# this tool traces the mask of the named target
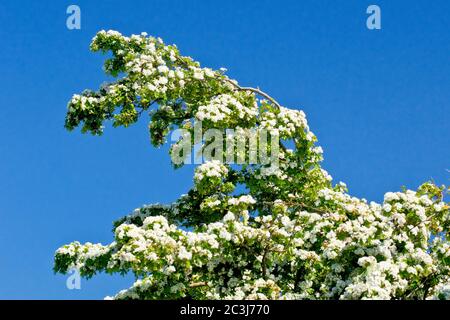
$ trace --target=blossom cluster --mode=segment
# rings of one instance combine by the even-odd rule
[[[209,120],[211,122],[215,124],[222,123],[229,124],[235,122],[236,120],[241,121],[254,121],[258,114],[258,107],[255,100],[254,105],[247,106],[231,95],[229,94],[222,94],[215,97],[206,105],[199,106],[198,110],[195,115],[195,118],[201,121]]]

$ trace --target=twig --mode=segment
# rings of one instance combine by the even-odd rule
[[[189,288],[194,288],[203,286],[207,286],[208,285],[207,282],[194,282],[190,284],[189,283]]]
[[[246,91],[251,91],[259,95],[264,97],[273,103],[277,108],[281,109],[281,105],[273,98],[266,93],[262,91],[258,88],[248,87],[242,87],[235,82],[228,78],[225,78],[225,80],[234,86],[239,90]]]

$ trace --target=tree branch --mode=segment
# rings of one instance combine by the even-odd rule
[[[225,80],[234,86],[239,90],[246,91],[250,91],[262,96],[270,101],[279,109],[281,109],[281,105],[273,98],[266,93],[262,91],[258,88],[248,87],[242,87],[232,80],[228,78],[225,78]]]
[[[194,288],[204,286],[208,286],[207,282],[194,282],[190,284],[189,283],[189,288]]]
[[[266,264],[267,254],[269,250],[269,243],[264,249],[264,251],[261,264],[262,264],[262,271],[263,279],[265,279],[266,278],[267,270]]]

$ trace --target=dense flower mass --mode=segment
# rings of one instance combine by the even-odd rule
[[[199,106],[195,116],[196,119],[203,121],[209,121],[215,124],[222,122],[228,126],[238,120],[244,120],[251,121],[256,118],[258,114],[258,109],[255,101],[255,104],[248,107],[239,102],[236,98],[229,94],[222,94],[211,99],[211,101],[206,105]]]
[[[122,78],[103,86],[97,91],[87,91],[73,97],[68,106],[66,126],[70,130],[81,125],[83,132],[102,133],[104,121],[111,120],[115,126],[127,126],[137,121],[144,110],[150,113],[150,133],[153,145],[162,145],[170,131],[177,128],[193,130],[193,120],[202,120],[204,125],[202,129],[266,130],[279,139],[281,147],[277,156],[278,166],[272,168],[271,163],[232,165],[211,159],[196,168],[193,188],[170,205],[149,205],[138,209],[114,223],[114,242],[108,245],[74,242],[56,250],[54,271],[64,273],[76,267],[84,277],[90,277],[99,272],[116,273],[134,272],[137,282],[109,299],[175,299],[185,297],[197,299],[450,299],[450,282],[449,205],[444,198],[446,189],[427,182],[414,191],[387,192],[381,204],[350,196],[344,183],[333,184],[331,176],[320,166],[323,151],[309,127],[304,112],[285,108],[259,89],[242,87],[226,76],[223,69],[217,71],[202,67],[190,58],[181,56],[177,48],[145,34],[126,37],[115,31],[100,31],[91,44],[92,50],[113,53],[104,68],[108,74]]]

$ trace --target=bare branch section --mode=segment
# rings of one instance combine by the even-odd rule
[[[206,283],[208,282],[194,282],[190,284],[189,283],[189,288],[195,288],[209,285]]]
[[[271,102],[278,108],[279,108],[280,110],[281,106],[276,100],[266,93],[262,91],[258,88],[248,87],[242,87],[239,85],[234,81],[228,78],[225,80],[234,86],[239,90],[246,91],[250,91],[255,93],[267,99]]]

